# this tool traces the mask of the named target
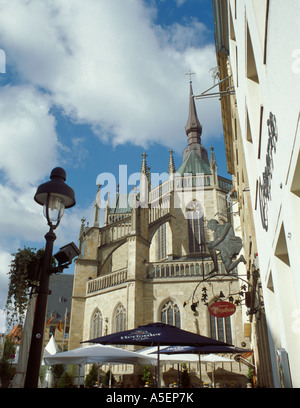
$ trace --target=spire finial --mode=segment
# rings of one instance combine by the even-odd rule
[[[143,159],[142,160],[141,172],[140,177],[140,199],[141,203],[146,203],[148,200],[148,195],[150,184],[150,167],[147,165],[146,160],[147,154],[144,152],[142,155]]]
[[[81,220],[81,221],[80,235],[83,235],[85,227],[85,223],[86,219],[83,217]]]
[[[142,155],[143,159],[142,160],[141,173],[146,174],[147,174],[147,166],[146,159],[147,155],[144,151]]]
[[[99,227],[99,218],[100,214],[101,200],[101,194],[100,192],[101,184],[98,184],[97,187],[97,191],[95,201],[95,205],[94,224],[95,227]]]
[[[173,151],[171,148],[169,151],[169,154],[170,152],[169,159],[168,171],[169,175],[176,173],[175,172],[175,168],[173,155]]]
[[[214,147],[210,147],[211,155],[211,159],[210,164],[211,168],[215,168],[213,169],[217,168],[216,159],[215,161]]]
[[[191,71],[190,69],[189,73],[185,73],[185,75],[189,75],[189,82],[192,83],[192,81],[191,76],[196,74],[192,72]]]
[[[101,184],[97,184],[97,191],[95,201],[95,206],[98,206],[100,209],[101,205],[101,199],[100,192]]]

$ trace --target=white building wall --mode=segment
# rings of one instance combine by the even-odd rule
[[[277,372],[276,350],[283,347],[288,353],[292,382],[294,387],[300,387],[300,356],[299,352],[300,332],[300,198],[290,190],[296,189],[300,179],[299,168],[300,132],[300,51],[299,35],[300,31],[300,0],[270,0],[269,5],[268,21],[266,25],[266,14],[267,0],[229,0],[230,44],[230,62],[234,82],[249,181],[259,255],[259,262],[269,331],[270,335],[273,370]],[[266,156],[269,136],[267,122],[271,111],[276,118],[278,137],[273,155],[272,179],[270,179],[271,193],[270,199],[266,200],[267,208],[268,230],[264,229],[261,220],[259,193],[258,185],[266,168]],[[247,78],[257,69],[258,81]],[[267,32],[266,43],[266,64],[264,60],[265,31]],[[279,386],[279,378],[275,377],[275,386]],[[283,262],[282,257],[288,255],[288,262]],[[253,66],[253,55],[255,62]]]

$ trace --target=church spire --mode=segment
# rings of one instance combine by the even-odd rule
[[[192,82],[190,78],[190,87],[189,110],[189,114],[187,123],[185,128],[188,139],[188,145],[183,152],[183,163],[192,153],[193,155],[196,153],[203,160],[205,164],[210,165],[207,151],[205,147],[201,144],[202,126],[198,118],[195,103],[193,91]],[[192,75],[192,72],[186,75]]]
[[[187,123],[185,128],[187,136],[188,136],[188,145],[202,144],[201,143],[201,141],[202,127],[198,119],[195,104],[192,85],[192,81],[190,81],[190,96],[189,111],[189,115]]]

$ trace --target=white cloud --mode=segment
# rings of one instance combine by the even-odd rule
[[[8,274],[10,267],[10,265],[12,258],[11,254],[5,251],[1,250],[0,251],[0,333],[3,332],[3,320],[5,320],[4,316],[4,312],[3,312],[6,302],[8,290],[9,278]]]
[[[0,184],[0,227],[2,239],[18,236],[18,239],[22,240],[39,241],[41,238],[41,233],[45,228],[46,222],[42,214],[42,207],[36,204],[33,199],[36,189],[33,187],[28,187],[24,191],[16,190],[8,186],[4,186]]]
[[[57,141],[55,129],[55,120],[53,116],[49,114],[50,104],[49,97],[37,91],[33,87],[27,86],[5,86],[0,89],[0,109],[1,113],[0,130],[0,146],[1,156],[0,167],[5,173],[7,180],[17,186],[22,188],[35,183],[48,172],[50,167],[54,164],[57,146]]]
[[[125,2],[121,0],[105,1],[86,0],[83,7],[81,0],[69,2],[54,0],[24,2],[20,0],[13,1],[2,1],[0,20],[0,32],[7,49],[7,53],[25,80],[50,92],[54,102],[76,121],[90,124],[101,139],[118,145],[129,142],[142,146],[155,142],[181,149],[185,141],[181,134],[187,117],[188,85],[187,78],[183,75],[191,69],[198,75],[193,78],[195,91],[199,93],[212,85],[208,70],[216,65],[214,45],[197,48],[197,38],[201,43],[205,29],[204,25],[194,20],[189,25],[183,26],[178,24],[164,28],[155,26],[151,20],[152,10],[145,8],[142,1],[134,0]],[[220,122],[215,120],[215,110],[219,109],[217,101],[210,101],[201,107],[200,120],[205,118],[206,137],[221,131]],[[186,110],[182,111],[182,106],[186,106]]]
[[[200,93],[212,85],[209,70],[216,65],[214,44],[204,45],[206,30],[204,25],[195,20],[183,25],[175,24],[168,27],[161,27],[154,24],[155,9],[146,8],[142,0],[74,0],[70,1],[52,0],[0,0],[0,26],[1,48],[6,52],[6,76],[12,75],[19,83],[0,88],[0,148],[1,154],[0,215],[1,245],[7,253],[15,252],[22,242],[36,242],[44,245],[43,233],[48,229],[40,207],[32,200],[39,181],[48,175],[58,162],[67,166],[72,162],[84,160],[86,152],[84,146],[86,135],[68,136],[73,140],[67,140],[57,133],[55,117],[51,107],[59,108],[76,123],[88,124],[99,138],[113,145],[129,142],[144,147],[151,143],[156,142],[180,151],[186,143],[184,127],[187,119],[189,90],[188,79],[185,75],[189,70],[196,73],[193,77],[194,93]],[[78,235],[81,217],[85,215],[87,219],[93,219],[93,205],[89,208],[76,207],[66,212],[59,227],[55,244],[59,246],[74,240]],[[197,101],[199,117],[204,129],[203,143],[207,143],[210,137],[221,133],[221,116],[215,112],[220,110],[218,100],[209,100],[204,103]]]
[[[60,247],[70,242],[74,241],[77,246],[81,223],[81,219],[84,218],[90,222],[91,227],[94,219],[94,202],[86,208],[81,208],[80,206],[76,206],[71,209],[66,210],[62,219],[57,229],[57,238],[55,242],[55,247]]]
[[[202,23],[193,18],[185,25],[174,23],[169,26],[155,26],[155,32],[159,39],[161,47],[172,48],[184,54],[185,51],[190,48],[195,47],[199,50],[199,46],[205,47],[205,42],[209,33],[208,28]]]

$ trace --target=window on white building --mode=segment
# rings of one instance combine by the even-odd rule
[[[278,258],[287,265],[290,266],[290,262],[287,244],[286,240],[286,236],[285,231],[284,224],[282,223],[278,239],[277,244],[275,250],[275,256]]]
[[[293,179],[291,187],[291,192],[297,196],[298,197],[300,197],[300,151],[298,154],[297,162],[295,168]],[[300,137],[300,116],[299,114],[298,125],[298,135],[296,136]]]
[[[251,37],[248,25],[247,23],[246,36],[246,72],[247,78],[252,80],[257,83],[259,83],[258,75],[257,70],[255,58],[253,48]]]

